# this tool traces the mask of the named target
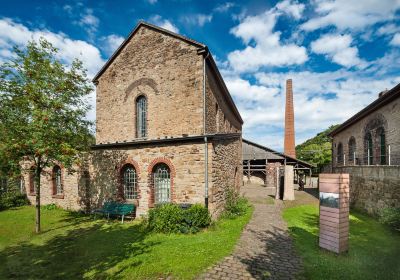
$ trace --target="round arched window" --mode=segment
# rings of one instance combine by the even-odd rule
[[[131,165],[130,164],[123,167],[122,172],[122,178],[123,190],[124,198],[127,199],[136,199],[137,197],[137,183],[136,172],[135,168]]]
[[[169,168],[166,164],[162,163],[156,165],[153,170],[153,178],[154,186],[155,202],[156,204],[165,203],[167,203],[171,201],[171,181],[170,170]]]

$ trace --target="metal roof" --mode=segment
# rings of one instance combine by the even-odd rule
[[[245,139],[242,139],[243,142],[242,147],[243,156],[243,160],[257,160],[255,159],[264,160],[264,159],[271,160],[286,160],[287,164],[293,163],[297,163],[310,168],[315,166],[307,162],[302,161],[279,152],[272,149],[250,141]]]

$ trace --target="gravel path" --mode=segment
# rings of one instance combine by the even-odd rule
[[[298,275],[302,270],[302,264],[300,258],[295,254],[292,241],[287,231],[287,226],[285,222],[282,218],[282,211],[285,204],[281,201],[276,201],[273,203],[272,199],[268,199],[268,194],[272,194],[273,191],[258,185],[247,185],[243,187],[245,195],[255,207],[252,219],[244,230],[238,243],[235,248],[233,254],[225,258],[220,262],[206,271],[199,279],[299,279]]]

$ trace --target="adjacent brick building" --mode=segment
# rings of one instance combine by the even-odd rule
[[[207,204],[213,215],[217,216],[223,208],[226,193],[229,188],[238,189],[242,183],[242,142],[241,133],[243,121],[229,93],[212,56],[206,45],[141,21],[93,79],[96,86],[96,143],[91,154],[87,156],[84,164],[74,174],[69,174],[62,168],[48,171],[48,176],[42,180],[43,203],[55,203],[61,206],[74,209],[92,207],[112,198],[128,201],[137,204],[137,215],[144,214],[157,203],[167,202]],[[33,188],[32,184],[26,184],[27,194]],[[62,184],[62,194],[57,191],[58,184]],[[29,182],[29,176],[25,175],[25,182]]]

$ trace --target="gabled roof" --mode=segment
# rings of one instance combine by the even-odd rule
[[[386,92],[382,92],[381,96],[366,107],[354,115],[334,130],[327,135],[331,136],[331,137],[342,131],[346,128],[375,111],[380,108],[394,100],[400,97],[400,84],[399,84]]]
[[[222,91],[235,116],[236,116],[241,124],[243,124],[243,120],[231,96],[221,75],[208,47],[204,44],[189,38],[168,30],[141,20],[117,49],[94,77],[91,82],[96,83],[100,77],[128,43],[133,36],[134,36],[141,26],[143,26],[176,38],[196,47],[198,47],[198,54],[201,54],[205,57],[216,74],[218,82],[222,85],[223,90]]]
[[[145,26],[151,29],[156,30],[163,33],[171,36],[186,42],[199,48],[206,48],[206,45],[181,35],[168,30],[163,28],[149,23],[144,21],[140,20],[136,26],[135,27],[118,48],[111,56],[99,71],[94,77],[92,80],[92,82],[96,83],[98,79],[103,73],[119,54],[123,48],[127,45],[131,38],[134,36],[141,26]]]
[[[270,159],[276,159],[276,156],[280,157],[282,159],[286,159],[288,163],[299,163],[302,165],[310,168],[315,166],[309,163],[292,157],[280,152],[274,150],[268,147],[264,146],[261,145],[254,142],[250,141],[246,139],[242,139],[243,142],[249,145],[254,146],[258,148],[267,152],[267,155],[273,154],[275,156],[274,157]],[[257,154],[255,159],[265,159],[265,157],[263,157],[257,158]]]

